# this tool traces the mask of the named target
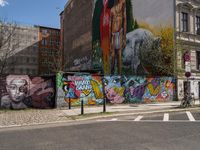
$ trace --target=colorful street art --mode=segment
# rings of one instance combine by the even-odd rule
[[[106,76],[104,77],[105,93],[106,97],[108,101],[109,102],[115,104],[119,104],[124,102],[125,98],[124,99],[124,94],[125,88],[122,86],[121,81],[121,77],[119,76]]]
[[[92,75],[84,76],[72,76],[68,75],[70,76],[63,76],[62,80],[63,82],[63,90],[65,94],[65,100],[68,104],[69,103],[69,99],[73,106],[74,105],[79,105],[83,99],[84,104],[92,105],[97,104],[102,104],[103,100],[103,91],[102,80],[100,76],[90,76]]]
[[[93,23],[93,32],[92,36],[93,40],[93,62],[94,68],[98,68],[102,67],[103,70],[105,75],[108,75],[113,74],[116,72],[121,75],[121,68],[122,64],[121,60],[122,56],[122,50],[124,49],[126,42],[126,0],[96,0],[94,9],[93,18],[92,25]],[[100,57],[101,59],[98,58]]]
[[[0,84],[1,82],[0,89],[0,108],[7,109],[15,109],[36,108],[53,108],[55,105],[55,84],[54,77],[30,77],[27,75],[10,75],[6,76],[1,76],[0,79]]]
[[[138,103],[159,102],[157,101],[162,102],[169,101],[173,99],[173,93],[174,85],[173,78],[171,77],[161,77],[153,78],[139,77],[135,76],[131,77],[121,76],[123,77],[117,76],[112,76],[110,77],[106,77],[104,78],[105,90],[106,97],[108,101],[107,102],[120,104],[121,103]]]
[[[69,103],[69,100],[71,100],[72,105],[79,105],[83,99],[84,104],[89,105],[102,104],[104,99],[106,99],[107,103],[115,104],[130,103],[143,103],[160,102],[164,102],[173,100],[173,96],[174,84],[175,82],[172,77],[153,77],[131,76],[105,76],[103,77],[95,75],[74,76],[65,74],[62,78],[62,89],[64,93],[64,98],[66,103]]]
[[[173,62],[171,58],[173,58],[173,29],[171,25],[162,26],[155,26],[144,22],[145,20],[139,22],[139,25],[133,17],[133,12],[134,0],[94,0],[94,5],[92,23],[92,61],[93,69],[103,70],[104,75],[133,75],[152,76],[159,75],[161,76],[172,75],[173,71]]]

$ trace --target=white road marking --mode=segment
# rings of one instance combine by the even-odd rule
[[[115,118],[112,118],[111,121],[117,121],[119,119]]]
[[[139,116],[133,121],[140,121],[143,117],[144,116]]]
[[[190,121],[196,121],[192,114],[190,113],[192,112],[186,111],[186,113]]]
[[[167,113],[165,113],[163,119],[163,121],[166,121],[164,122],[169,121],[169,114]]]

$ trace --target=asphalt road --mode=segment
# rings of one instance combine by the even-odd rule
[[[53,127],[31,128],[32,127],[26,128],[11,129],[0,130],[0,150],[194,150],[199,149],[200,145],[200,122],[198,122],[198,118],[200,120],[200,112],[190,112],[195,119],[195,120],[191,121],[188,116],[186,112],[181,113],[170,113],[167,121],[163,121],[164,114],[156,114],[152,116],[145,115],[138,121],[134,121],[139,116],[127,116],[116,118],[112,118],[92,121],[90,122],[82,122],[81,124],[77,123],[72,125],[65,125]]]

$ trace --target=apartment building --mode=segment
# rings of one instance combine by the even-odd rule
[[[175,36],[177,41],[177,46],[183,50],[179,52],[177,52],[177,68],[181,68],[177,76],[178,80],[178,86],[177,84],[178,92],[178,97],[181,98],[186,91],[187,89],[187,79],[186,79],[184,71],[186,66],[184,59],[184,54],[189,52],[191,59],[190,65],[191,69],[191,75],[189,78],[189,89],[191,93],[193,93],[195,98],[198,99],[200,98],[200,1],[198,0],[177,0],[176,3],[176,32]]]
[[[13,32],[12,41],[8,44],[14,45],[16,46],[11,48],[13,48],[11,56],[7,58],[7,64],[5,67],[4,75],[5,74],[20,74],[37,75],[38,73],[38,41],[39,43],[38,36],[38,28],[27,26],[22,26],[16,25],[18,26],[14,26],[11,28],[15,28]]]
[[[11,38],[12,39],[9,44],[12,45],[12,52],[9,56],[6,61],[7,62],[4,70],[3,74],[13,74],[40,75],[48,75],[55,74],[56,71],[62,69],[60,68],[62,61],[62,54],[60,50],[60,30],[58,29],[48,27],[40,26],[30,26],[16,25],[12,25],[14,26],[9,26],[9,28],[14,28],[13,32],[14,32]],[[2,54],[1,58],[4,55]]]
[[[62,53],[60,50],[60,29],[53,28],[41,26],[36,26],[39,30],[39,40],[38,47],[39,51],[38,60],[38,71],[39,75],[49,75],[54,74],[61,69],[62,63]]]

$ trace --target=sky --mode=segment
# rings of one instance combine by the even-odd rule
[[[18,24],[27,25],[38,25],[51,27],[56,28],[60,28],[60,19],[59,15],[61,11],[65,8],[64,7],[68,0],[0,0],[0,20],[5,20],[8,22],[14,22]]]

